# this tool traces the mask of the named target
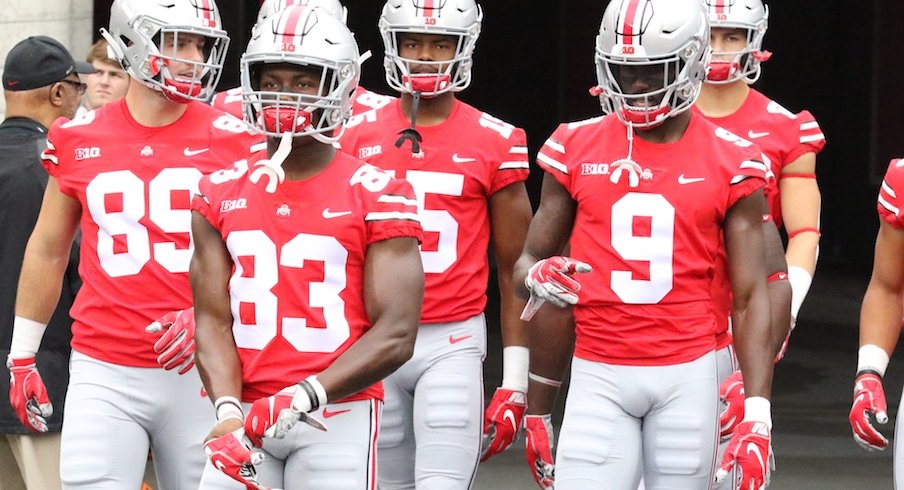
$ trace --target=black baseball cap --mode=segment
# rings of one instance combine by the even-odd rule
[[[62,80],[72,73],[86,74],[95,73],[94,67],[87,62],[75,61],[67,49],[55,39],[47,36],[32,36],[16,44],[8,54],[5,63],[2,79],[3,89],[11,91],[22,91],[43,87]]]

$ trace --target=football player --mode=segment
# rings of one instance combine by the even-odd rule
[[[791,291],[790,318],[786,320],[784,308],[777,308],[777,302],[773,301],[773,338],[779,345],[778,360],[784,355],[790,333],[796,324],[798,313],[810,286],[818,257],[820,198],[815,172],[816,155],[825,146],[825,138],[813,116],[807,111],[794,114],[750,86],[760,78],[762,66],[772,55],[761,46],[768,26],[769,10],[761,0],[744,0],[733,2],[706,0],[711,27],[710,43],[713,53],[705,83],[693,110],[716,124],[757,145],[770,165],[771,179],[766,189],[769,216],[777,229],[784,227],[789,238],[786,253],[787,275],[770,274],[770,278],[789,282]],[[720,365],[720,394],[725,404],[721,418],[722,434],[726,437],[743,417],[743,377],[731,366],[730,355],[725,355],[731,340],[726,324],[719,327]],[[727,271],[721,267],[714,282],[715,293],[727,282]],[[770,283],[770,295],[779,291],[786,285]],[[725,299],[719,303],[723,312],[729,308],[731,300]],[[775,233],[767,230],[767,239]]]
[[[331,15],[345,23],[347,19],[347,9],[337,0],[264,0],[259,10],[257,19],[252,31],[252,40],[260,35],[259,26],[265,25],[265,20],[286,8],[292,6],[303,6],[309,8],[321,8]],[[240,86],[216,93],[211,102],[212,106],[239,118],[243,118],[242,97],[242,89]],[[370,91],[359,85],[353,98],[353,113],[357,114],[382,107],[390,103],[394,97],[379,94]]]
[[[414,193],[409,184],[339,151],[333,147],[349,115],[359,75],[359,49],[350,30],[323,10],[292,6],[274,15],[261,26],[277,34],[251,40],[241,61],[243,104],[256,129],[267,136],[269,158],[249,168],[247,160],[203,180],[193,203],[193,233],[197,244],[190,271],[197,318],[198,363],[205,384],[217,408],[218,421],[204,444],[210,458],[201,489],[257,488],[261,485],[290,489],[346,488],[374,489],[377,463],[375,454],[382,395],[380,380],[408,360],[412,354],[423,293],[423,272],[417,246],[422,237]],[[223,478],[218,469],[242,484]],[[262,451],[251,453],[251,443]]]
[[[385,381],[387,391],[380,440],[380,487],[384,489],[442,488],[463,489],[471,487],[478,461],[509,448],[520,430],[525,407],[528,367],[527,331],[518,316],[525,303],[515,297],[511,274],[529,225],[531,209],[524,182],[529,172],[524,131],[458,100],[455,94],[470,85],[473,51],[481,29],[482,11],[473,0],[438,2],[430,0],[389,0],[384,6],[379,24],[385,48],[384,67],[388,84],[401,94],[399,99],[382,108],[354,116],[341,143],[343,150],[408,180],[414,186],[426,236],[421,251],[426,277],[425,299],[414,357]],[[483,416],[482,372],[486,349],[485,310],[489,264],[486,251],[492,240],[498,271],[504,351],[504,379]]]
[[[50,130],[42,160],[50,176],[38,222],[27,247],[18,289],[13,352],[34,354],[60,293],[61,278],[75,234],[81,230],[80,274],[84,284],[73,305],[71,376],[62,433],[61,477],[65,488],[115,489],[140,487],[150,446],[160,489],[197,488],[205,462],[201,443],[205,429],[214,419],[214,410],[203,394],[196,370],[191,369],[191,352],[176,338],[161,337],[156,353],[144,327],[167,312],[182,310],[192,305],[188,271],[192,251],[190,201],[202,176],[248,154],[255,138],[242,122],[197,101],[207,100],[221,73],[228,43],[215,2],[128,0],[114,0],[111,9],[109,30],[101,30],[114,54],[132,78],[126,97],[69,121],[58,120]],[[34,392],[11,392],[24,405],[34,406]],[[184,377],[159,367],[159,362],[185,371]],[[43,385],[32,363],[32,386]]]
[[[904,160],[894,159],[889,165],[879,192],[877,208],[880,218],[880,225],[876,240],[873,272],[861,306],[859,352],[853,402],[849,417],[855,441],[868,450],[885,450],[889,441],[873,425],[871,418],[880,424],[888,422],[887,405],[882,380],[901,332],[902,303],[901,299],[904,294],[904,214],[898,194],[904,192]],[[894,478],[896,487],[904,486],[904,445],[896,440],[894,450]],[[895,427],[901,427],[903,404],[899,409]]]
[[[743,488],[764,486],[769,451],[770,401],[772,363],[762,217],[767,168],[755,146],[687,111],[699,93],[709,56],[709,27],[704,6],[695,0],[617,0],[607,7],[597,39],[596,61],[599,86],[595,89],[608,116],[561,125],[542,147],[537,160],[546,172],[540,204],[514,277],[531,299],[575,306],[576,340],[571,382],[556,462],[556,489],[611,488],[633,490],[643,475],[648,488],[708,488],[713,475],[718,421],[715,326],[711,284],[723,233],[734,296],[736,343],[742,371],[748,376],[746,418],[737,428],[718,475],[719,481],[735,463],[741,467]],[[553,256],[569,241],[572,257]]]

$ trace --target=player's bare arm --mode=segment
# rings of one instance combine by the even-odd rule
[[[771,321],[770,319],[772,344],[776,356],[781,352],[790,333],[791,323],[791,306],[792,290],[789,281],[780,279],[783,273],[786,278],[788,268],[784,252],[783,244],[777,228],[771,220],[763,223],[763,234],[765,242],[767,277],[771,279],[775,278],[780,280],[770,280],[767,284],[771,314]]]
[[[192,231],[195,247],[190,266],[190,276],[194,300],[196,328],[196,360],[201,378],[211,400],[217,400],[225,396],[232,397],[237,400],[241,398],[241,365],[232,332],[233,319],[231,314],[228,282],[232,272],[232,260],[220,235],[208,221],[197,212],[192,212]],[[237,418],[227,418],[212,430],[206,440],[213,439],[242,427],[243,421]]]
[[[59,298],[62,279],[69,261],[72,244],[78,227],[81,214],[81,207],[78,201],[62,193],[59,189],[56,178],[50,175],[45,192],[39,216],[26,248],[20,276],[16,301],[16,315],[45,324],[50,320]]]
[[[726,215],[724,232],[729,271],[733,294],[733,317],[737,322],[734,329],[734,342],[744,378],[747,397],[770,398],[774,353],[771,348],[770,307],[766,284],[766,272],[762,218],[764,199],[762,191],[758,190],[734,204]]]
[[[529,298],[529,292],[523,282],[531,266],[539,260],[553,255],[562,251],[568,240],[575,217],[577,205],[567,190],[551,176],[547,173],[544,177],[541,193],[541,199],[539,207],[531,222],[524,248],[521,255],[515,265],[513,280],[516,294],[523,298]]]
[[[395,238],[371,244],[368,248],[365,266],[364,289],[367,313],[373,327],[322,372],[317,374],[317,379],[325,389],[329,400],[338,400],[362,390],[388,376],[412,356],[420,317],[424,286],[424,275],[417,241],[413,238]]]
[[[810,151],[784,167],[779,181],[782,213],[785,228],[790,236],[786,254],[788,265],[802,267],[812,275],[816,266],[819,237],[821,196],[816,179],[810,176],[815,175],[816,155]]]
[[[521,181],[507,186],[494,193],[489,200],[492,241],[497,260],[499,290],[500,294],[501,326],[504,346],[530,346],[527,325],[519,318],[525,302],[516,296],[512,282],[514,267],[521,253],[531,221],[532,210],[525,186]]]
[[[860,345],[877,345],[890,355],[894,350],[901,331],[902,305],[901,299],[904,294],[904,230],[897,229],[883,220],[880,224],[875,246],[874,265],[871,278],[862,303],[860,318]]]

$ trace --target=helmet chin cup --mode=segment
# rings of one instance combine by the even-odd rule
[[[194,98],[199,97],[203,89],[200,83],[183,82],[168,78],[163,79],[164,88],[163,93],[168,100],[180,103],[188,103]]]
[[[652,110],[642,109],[633,109],[626,107],[622,109],[621,114],[624,120],[632,124],[635,128],[642,129],[650,129],[658,126],[667,120],[671,113],[671,106],[665,105]]]
[[[310,112],[303,110],[297,111],[293,109],[280,108],[279,106],[270,106],[263,108],[259,116],[261,124],[268,132],[279,133],[284,133],[288,132],[297,135],[303,132],[311,126],[311,116]]]
[[[708,81],[725,82],[735,78],[740,69],[740,64],[736,61],[718,61],[712,60],[708,65],[707,75],[706,78]]]
[[[412,74],[403,76],[403,83],[407,86],[411,88],[412,92],[420,92],[422,98],[428,98],[435,97],[437,93],[446,89],[451,84],[451,76],[448,74]]]

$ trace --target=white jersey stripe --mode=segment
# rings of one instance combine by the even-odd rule
[[[551,139],[547,139],[544,145],[564,155],[565,153],[565,149],[563,145]]]
[[[878,203],[889,211],[898,216],[899,212],[899,208],[895,206],[889,202],[880,195],[879,195],[878,199]]]
[[[885,180],[884,179],[881,185],[882,190],[883,190],[893,198],[897,198],[896,194],[893,189],[887,184]]]
[[[730,182],[730,185],[734,185],[742,182],[746,180],[752,176],[741,175],[740,175],[733,177]]]
[[[765,173],[769,172],[770,169],[763,163],[758,161],[752,160],[746,160],[740,164],[739,168],[751,168],[763,171]]]
[[[510,161],[504,162],[498,167],[499,170],[514,169],[529,169],[530,167],[528,161]]]
[[[537,159],[542,162],[559,171],[566,174],[568,173],[567,166],[547,156],[541,152],[538,154]]]
[[[417,206],[417,199],[409,199],[405,196],[401,195],[387,195],[382,195],[378,198],[378,202],[389,203],[395,203],[402,204],[415,207]]]
[[[818,122],[814,121],[813,121],[805,123],[801,124],[800,129],[803,130],[815,129],[819,128]]]
[[[408,220],[420,223],[420,218],[417,213],[401,212],[370,212],[365,217],[365,221],[403,220]]]
[[[823,133],[819,133],[819,134],[808,136],[801,136],[800,141],[800,143],[806,143],[814,141],[824,140],[825,138],[824,134]]]
[[[528,154],[528,148],[525,146],[514,146],[510,149],[509,153],[512,154]]]

